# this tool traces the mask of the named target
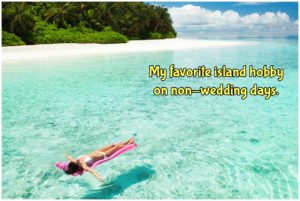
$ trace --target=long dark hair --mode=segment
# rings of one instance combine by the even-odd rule
[[[65,170],[65,173],[69,175],[79,171],[82,171],[82,169],[78,164],[73,162],[69,162],[67,170]]]

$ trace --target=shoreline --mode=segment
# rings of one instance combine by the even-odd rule
[[[118,53],[150,52],[161,51],[183,50],[192,49],[197,49],[215,47],[227,47],[243,45],[249,44],[249,42],[217,40],[189,39],[181,39],[176,38],[176,39],[145,40],[134,40],[127,43],[111,44],[80,44],[74,43],[52,44],[31,45],[2,47],[2,62],[20,61],[29,60],[61,58],[66,57],[90,56],[103,55]]]

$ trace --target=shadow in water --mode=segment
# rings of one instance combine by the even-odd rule
[[[113,178],[110,182],[103,185],[101,185],[100,189],[91,191],[87,194],[82,197],[84,199],[110,199],[119,194],[120,194],[126,189],[135,184],[146,180],[153,176],[156,172],[153,170],[151,165],[144,165],[142,166],[137,166],[125,173],[120,175],[115,178]]]

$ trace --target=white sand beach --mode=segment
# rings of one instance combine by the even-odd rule
[[[60,44],[31,45],[24,46],[20,46],[2,47],[2,61],[7,62],[14,61],[38,59],[51,59],[59,57],[72,57],[98,55],[117,53],[141,52],[154,51],[168,51],[175,50],[194,49],[216,47],[232,46],[236,46],[245,44],[249,44],[249,42],[232,41],[210,40],[186,39],[164,39],[162,40],[141,40],[129,41],[128,43],[114,44],[76,44],[72,43]]]

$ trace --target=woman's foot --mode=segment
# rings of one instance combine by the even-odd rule
[[[122,144],[127,145],[134,144],[135,142],[133,138],[130,138],[129,140]]]
[[[130,144],[134,144],[135,142],[136,141],[132,138],[129,139],[130,143]]]
[[[132,138],[129,139],[127,144],[129,145],[130,144],[134,144],[135,142],[136,141]]]

